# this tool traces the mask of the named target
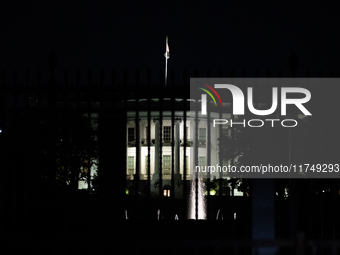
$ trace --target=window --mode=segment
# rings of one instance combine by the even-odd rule
[[[199,144],[203,144],[203,146],[206,142],[206,128],[199,128]]]
[[[164,197],[170,197],[170,193],[171,187],[169,185],[165,185],[163,188],[163,193]]]
[[[128,142],[132,142],[135,141],[135,129],[133,128],[128,128]]]
[[[199,157],[198,159],[198,163],[200,167],[205,167],[206,165],[206,157]]]
[[[171,141],[171,126],[164,126],[163,129],[163,137],[164,143],[170,143]]]
[[[171,156],[169,155],[163,155],[162,166],[162,170],[163,174],[167,174],[166,175],[170,174],[171,162]]]
[[[128,156],[128,163],[127,161],[128,165],[128,175],[133,175],[134,173],[134,156]]]
[[[164,197],[170,197],[170,190],[164,190]]]

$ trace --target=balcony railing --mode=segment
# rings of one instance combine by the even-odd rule
[[[128,145],[129,147],[133,147],[136,146],[136,141],[134,140],[132,141],[128,141]]]
[[[199,140],[198,143],[199,147],[205,147],[206,145],[206,140]]]
[[[152,140],[146,139],[141,139],[141,146],[149,146],[147,145],[154,146],[155,144],[155,139],[150,139]],[[162,140],[162,144],[165,146],[170,146],[172,145],[172,141],[170,140]],[[191,140],[185,140],[187,148],[193,145],[193,141]],[[128,144],[129,147],[133,147],[136,146],[136,141],[129,141]],[[180,140],[180,145],[183,146],[184,146],[184,142],[181,138]],[[202,146],[205,146],[205,140],[203,144],[203,141],[202,144],[200,143]]]

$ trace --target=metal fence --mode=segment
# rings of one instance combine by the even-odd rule
[[[152,254],[151,249],[158,254],[198,254],[201,250],[206,254],[257,254],[256,247],[273,246],[275,254],[337,254],[339,249],[339,231],[338,208],[339,198],[337,182],[333,182],[329,193],[327,189],[326,194],[308,195],[306,228],[302,229],[308,236],[295,238],[292,228],[292,218],[298,218],[292,207],[295,203],[290,200],[277,201],[275,205],[276,212],[276,235],[279,239],[265,240],[251,240],[252,217],[251,212],[251,197],[222,196],[222,191],[218,197],[211,196],[209,183],[207,189],[207,217],[209,222],[216,218],[217,211],[222,208],[224,223],[210,223],[218,228],[217,238],[190,239],[190,234],[168,241],[169,237],[177,237],[170,231],[172,227],[153,222],[150,226],[156,229],[144,236],[136,220],[144,219],[157,220],[157,210],[161,210],[165,219],[180,215],[179,222],[188,218],[187,206],[190,186],[187,177],[187,161],[183,159],[183,175],[180,199],[164,196],[163,184],[170,184],[171,194],[175,193],[176,184],[175,173],[175,158],[171,157],[171,168],[162,174],[162,150],[159,151],[159,171],[158,196],[151,198],[151,147],[162,147],[163,143],[170,147],[171,155],[175,155],[175,129],[171,128],[170,141],[159,140],[155,145],[151,138],[151,124],[154,118],[160,120],[159,137],[162,137],[162,122],[164,110],[170,112],[170,121],[173,128],[177,117],[175,112],[182,112],[181,120],[186,124],[189,107],[189,82],[187,72],[183,73],[181,82],[175,82],[175,72],[170,73],[168,86],[164,87],[164,80],[161,71],[159,85],[151,84],[151,72],[147,73],[147,81],[143,85],[139,80],[141,73],[137,72],[133,78],[124,73],[122,85],[116,83],[115,72],[110,73],[111,79],[110,84],[104,84],[104,73],[100,72],[98,81],[93,80],[91,70],[86,73],[86,84],[81,84],[80,72],[76,72],[74,85],[69,83],[69,72],[65,71],[63,77],[56,76],[56,55],[51,55],[49,63],[50,75],[44,79],[40,71],[34,80],[28,70],[20,83],[18,73],[14,72],[13,76],[5,72],[1,72],[0,97],[1,140],[5,139],[10,124],[14,117],[21,114],[38,113],[52,116],[67,112],[76,112],[90,116],[98,113],[99,164],[99,191],[95,198],[79,193],[64,205],[55,190],[45,197],[32,187],[33,184],[21,179],[22,169],[18,169],[12,163],[15,157],[1,161],[6,183],[2,185],[3,203],[6,209],[2,213],[4,219],[10,219],[4,228],[14,237],[18,231],[25,231],[37,224],[40,226],[37,231],[41,232],[45,223],[51,224],[51,229],[56,229],[63,225],[63,234],[75,228],[69,226],[70,222],[64,221],[68,214],[59,215],[66,207],[74,209],[73,220],[78,212],[83,214],[75,225],[81,225],[81,218],[86,220],[92,215],[99,220],[85,221],[89,228],[89,236],[94,225],[106,224],[113,226],[118,221],[124,225],[119,230],[129,236],[133,232],[127,242],[122,242],[126,247],[126,254]],[[128,132],[126,124],[128,120],[127,112],[134,112],[134,121],[139,124],[142,112],[146,112],[147,129],[145,137],[141,138],[140,126],[136,124],[135,148],[146,147],[148,152],[146,173],[141,181],[141,153],[137,149],[133,181],[134,190],[126,195],[127,181],[127,164]],[[214,235],[214,229],[199,222],[184,221],[180,223],[174,231],[182,231],[190,225],[194,231],[200,231],[207,235]],[[290,62],[293,77],[297,75],[296,56],[291,55]],[[164,234],[164,239],[156,238],[157,244],[152,243],[153,235]],[[242,210],[240,219],[234,219],[235,210]],[[186,158],[185,148],[191,144],[183,141],[184,159]],[[171,175],[170,183],[165,181],[163,174]],[[194,228],[193,224],[202,226],[202,230]],[[156,117],[152,116],[153,110],[158,112]],[[7,148],[1,147],[4,156]],[[48,199],[51,204],[42,206]],[[196,181],[196,205],[198,194]],[[183,133],[185,138],[187,130],[183,128]],[[259,76],[259,72],[254,72],[254,77]],[[209,151],[209,136],[206,145]],[[146,196],[142,196],[138,191],[143,191]],[[129,247],[130,241],[136,246]],[[241,76],[248,77],[244,71]],[[228,75],[236,76],[233,71]],[[223,78],[223,71],[218,75]],[[265,76],[271,76],[269,71]],[[277,76],[283,76],[278,71]],[[145,185],[146,189],[140,186]]]

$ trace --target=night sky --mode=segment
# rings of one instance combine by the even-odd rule
[[[180,78],[182,70],[186,69],[191,77],[195,69],[205,74],[207,69],[211,70],[212,76],[217,76],[220,69],[229,74],[230,69],[235,69],[238,76],[245,69],[251,76],[256,68],[263,76],[269,68],[274,76],[281,68],[286,76],[290,74],[288,60],[290,54],[294,49],[299,58],[299,75],[303,76],[308,68],[315,76],[321,69],[327,74],[333,69],[337,75],[340,68],[340,46],[338,7],[335,3],[326,3],[319,1],[315,3],[307,2],[284,1],[279,3],[275,1],[258,2],[234,1],[160,1],[149,3],[142,1],[123,1],[119,4],[115,1],[97,2],[81,1],[12,1],[1,5],[0,16],[1,45],[0,50],[0,69],[12,70],[17,68],[21,73],[28,69],[35,72],[39,69],[48,71],[48,57],[52,49],[56,51],[58,58],[58,72],[62,73],[66,69],[72,72],[78,70],[82,71],[93,70],[95,77],[102,68],[106,74],[114,68],[118,73],[125,69],[132,73],[139,69],[142,76],[146,75],[144,71],[149,69],[156,73],[157,81],[159,71],[164,68],[165,36],[169,35],[170,57],[168,64],[169,70],[175,70]]]

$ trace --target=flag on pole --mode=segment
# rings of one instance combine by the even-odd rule
[[[164,55],[165,57],[165,86],[167,86],[167,64],[168,60],[170,57],[168,42],[168,36],[166,36],[166,51]]]
[[[166,51],[164,55],[166,59],[169,59],[170,57],[168,42],[168,37],[166,37]]]

